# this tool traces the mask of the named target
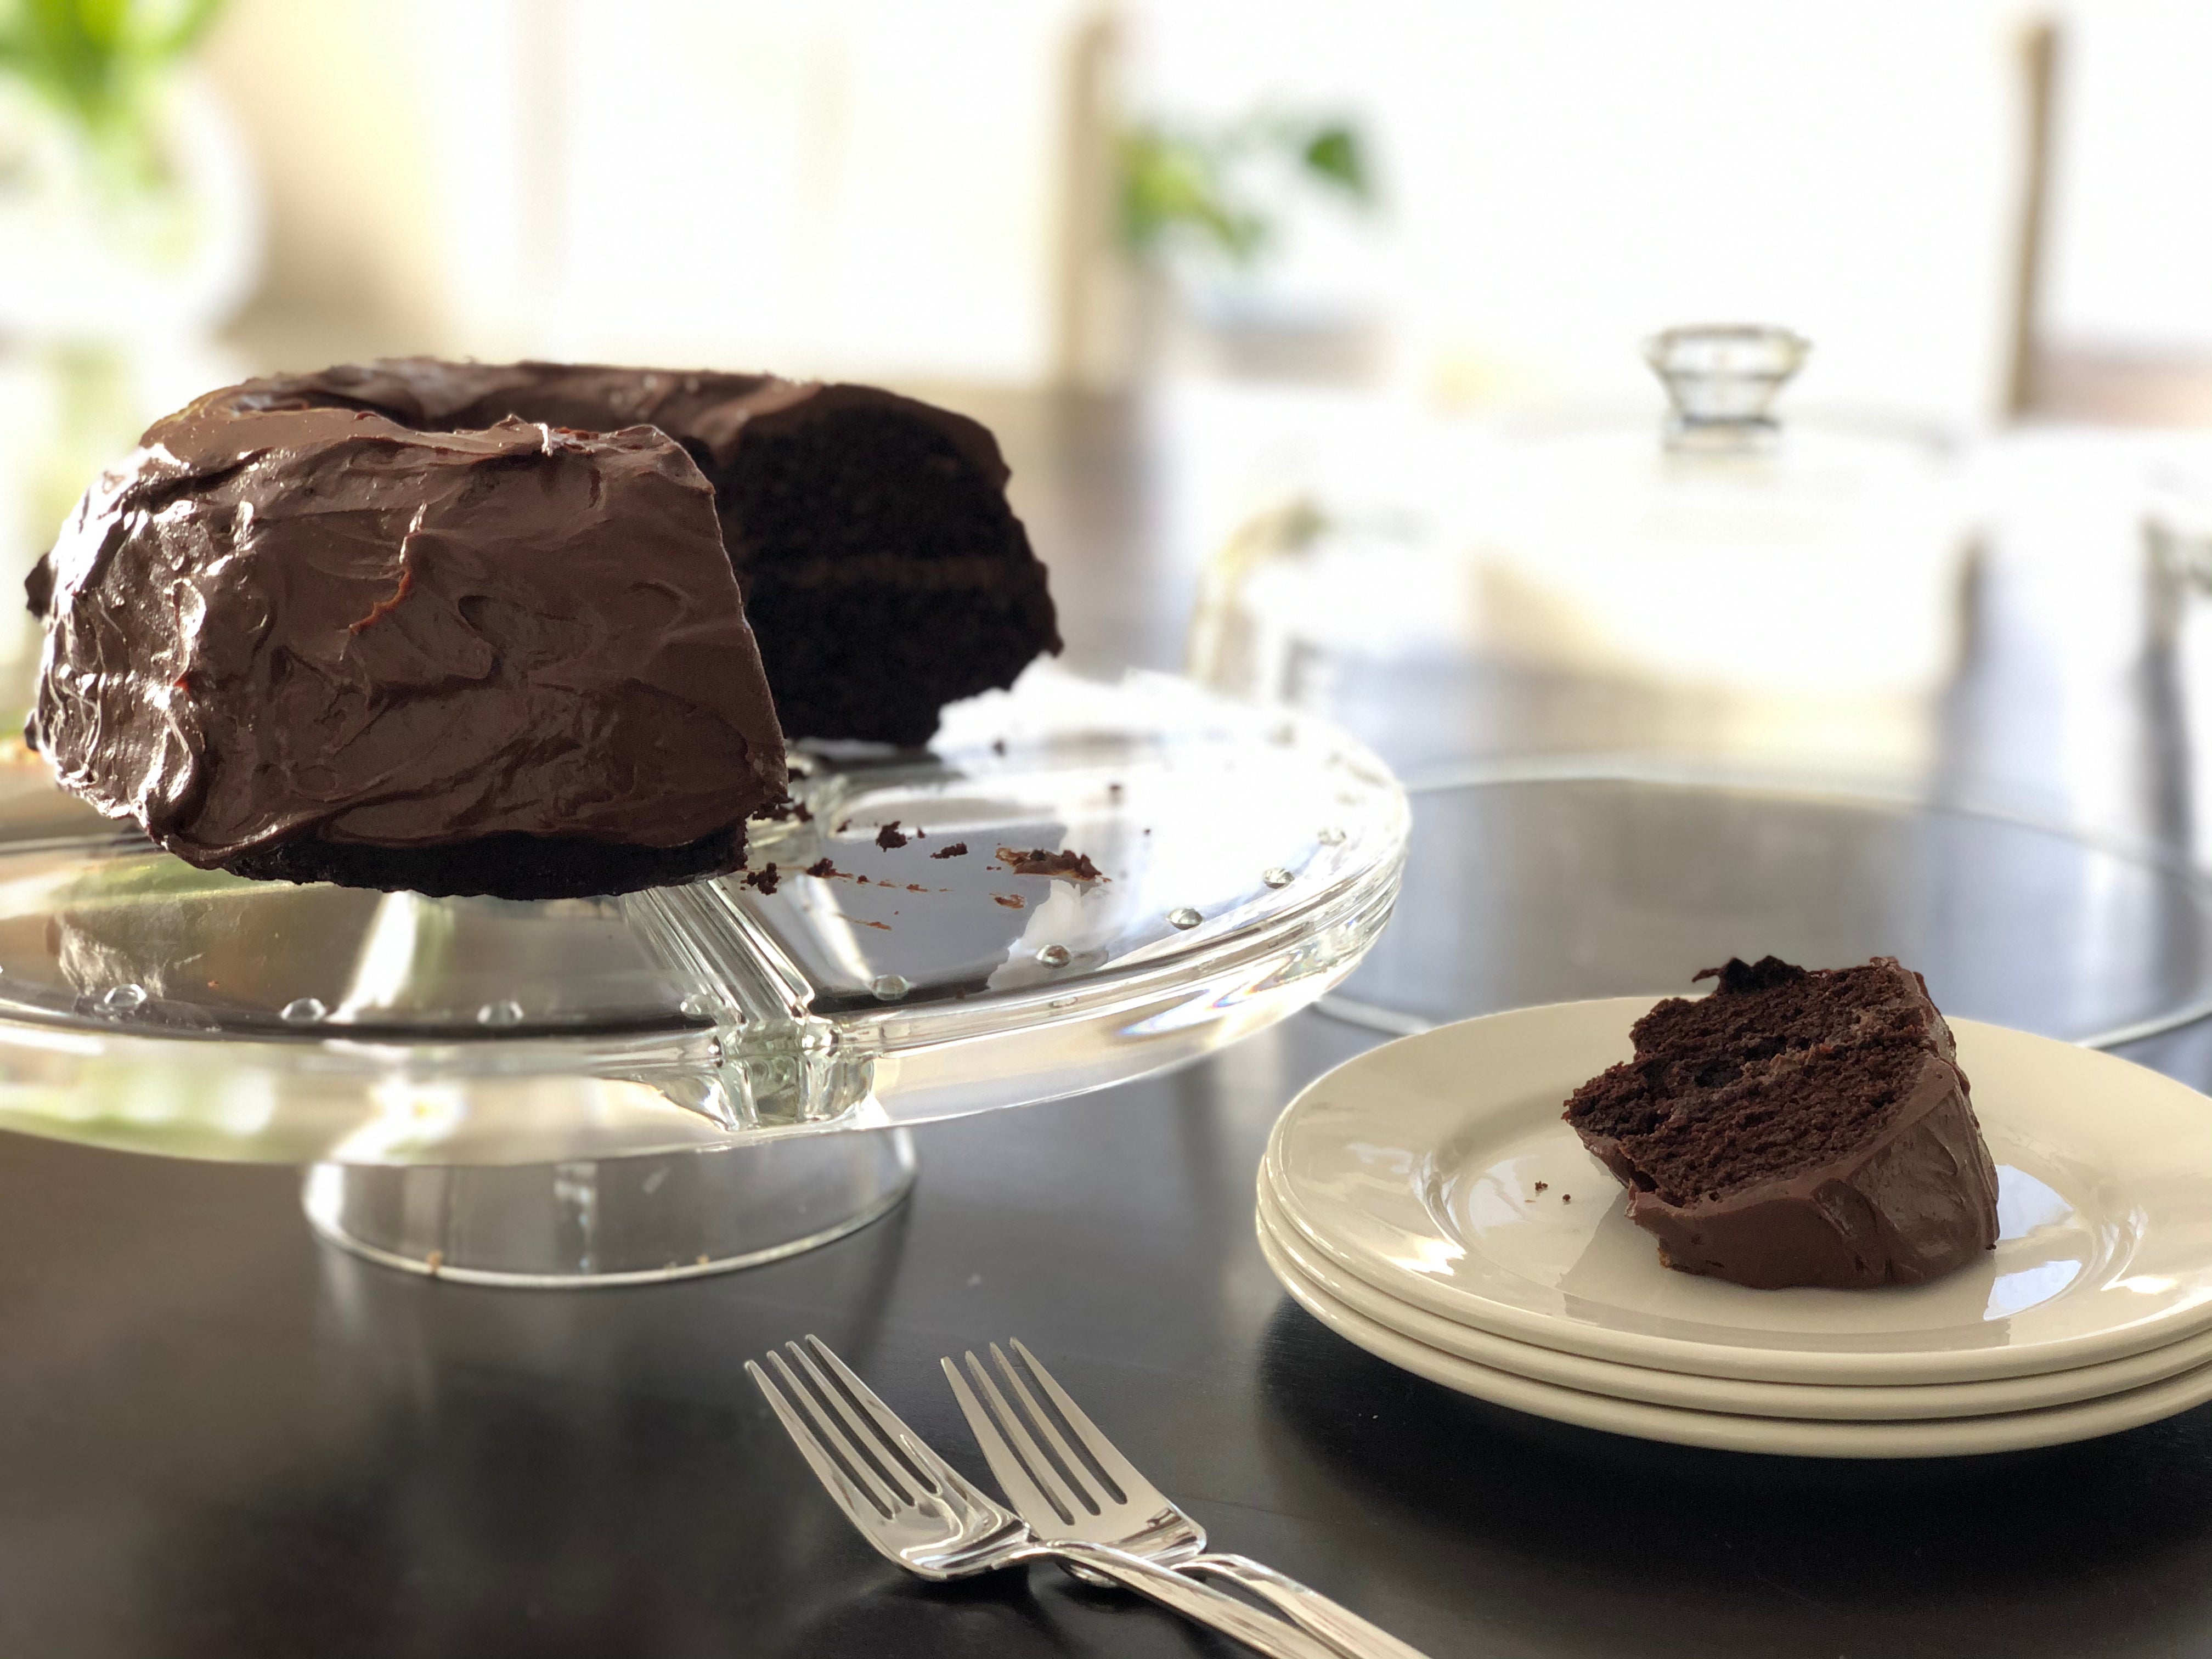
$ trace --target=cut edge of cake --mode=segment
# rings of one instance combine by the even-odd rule
[[[1697,976],[1720,981],[1709,998],[1663,1000],[1635,1024],[1636,1056],[1581,1085],[1562,1115],[1629,1194],[1628,1216],[1656,1237],[1667,1266],[1763,1289],[1812,1285],[1848,1289],[1926,1282],[1981,1256],[1996,1243],[1997,1182],[1949,1032],[1919,975],[1884,957],[1852,969],[1806,970],[1770,957],[1751,965],[1736,959]],[[1812,1030],[1824,1006],[1836,1019],[1818,1036]]]

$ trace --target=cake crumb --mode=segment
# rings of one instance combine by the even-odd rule
[[[1560,1201],[1564,1204],[1571,1202],[1571,1194],[1562,1194]]]
[[[994,894],[991,896],[996,903],[1003,907],[1017,910],[1025,908],[1025,901],[1020,895],[1003,895]]]
[[[1006,744],[1003,738],[994,738],[991,746],[994,755],[1004,757],[1007,752]]]
[[[875,842],[879,848],[888,850],[905,846],[910,838],[899,830],[899,820],[891,820],[879,826]]]
[[[804,874],[819,878],[827,879],[834,878],[840,874],[830,858],[824,856],[805,869]]]
[[[842,835],[850,828],[851,823],[850,818],[846,818],[836,824],[832,833],[838,835]]]
[[[1070,850],[1032,849],[1026,852],[1001,845],[996,851],[996,856],[1013,874],[1055,877],[1085,883],[1097,882],[1106,879],[1088,855]]]
[[[776,891],[780,878],[777,864],[769,861],[760,872],[747,871],[742,877],[743,884],[766,895],[771,895]]]
[[[1547,1190],[1548,1183],[1541,1181],[1534,1182],[1533,1191],[1537,1194],[1540,1194]]]
[[[963,841],[950,843],[942,848],[932,852],[929,855],[933,860],[943,860],[966,855],[969,851],[968,844]]]

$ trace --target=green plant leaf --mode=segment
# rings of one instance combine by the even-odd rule
[[[1315,129],[1304,143],[1301,159],[1307,172],[1323,183],[1334,186],[1358,202],[1366,204],[1373,198],[1372,176],[1366,161],[1364,143],[1357,129],[1347,123],[1334,123]]]
[[[196,46],[222,9],[222,0],[15,0],[0,11],[0,71],[14,75],[96,137],[110,139],[143,122],[147,88],[156,72],[170,65]]]
[[[1157,261],[1173,246],[1198,246],[1237,267],[1254,264],[1277,236],[1277,225],[1249,197],[1249,161],[1277,156],[1312,185],[1363,206],[1372,201],[1373,185],[1363,140],[1354,123],[1263,110],[1213,131],[1175,131],[1152,123],[1133,124],[1119,135],[1116,150],[1120,241],[1125,252],[1141,264]]]
[[[1141,256],[1153,254],[1178,233],[1194,234],[1234,261],[1248,259],[1267,234],[1264,222],[1226,198],[1218,158],[1203,144],[1150,127],[1136,127],[1124,134],[1121,143],[1121,231],[1124,247]]]
[[[150,49],[163,60],[172,60],[186,55],[198,45],[222,11],[226,0],[186,0],[169,25],[154,35]]]

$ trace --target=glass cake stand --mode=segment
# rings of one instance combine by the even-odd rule
[[[2010,816],[1918,799],[1625,757],[1573,757],[1443,767],[1414,784],[1406,914],[1323,1011],[1395,1035],[1504,1008],[1607,996],[1689,994],[1691,974],[1736,955],[1834,967],[1890,954],[1923,973],[1943,1012],[2106,1048],[2145,1039],[2212,1016],[2212,884],[2182,856]]]
[[[381,1261],[477,1282],[566,1285],[664,1279],[774,1258],[859,1227],[896,1202],[914,1177],[908,1125],[1094,1090],[1206,1054],[1294,1012],[1350,972],[1389,919],[1408,833],[1405,795],[1378,761],[1327,721],[1242,706],[1164,675],[1097,685],[1043,665],[1015,688],[954,707],[928,754],[836,745],[795,754],[797,816],[751,825],[746,875],[614,897],[528,902],[249,882],[191,868],[58,792],[33,757],[0,772],[0,1127],[85,1144],[179,1156],[307,1164],[307,1214],[328,1238]],[[1083,854],[1098,874],[1023,873],[1030,854]]]

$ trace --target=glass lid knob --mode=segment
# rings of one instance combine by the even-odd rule
[[[1647,340],[1644,355],[1666,387],[1671,407],[1664,431],[1669,449],[1730,453],[1757,451],[1772,445],[1779,428],[1767,410],[1777,393],[1802,365],[1812,348],[1809,341],[1785,328],[1751,325],[1711,325],[1671,328]]]

